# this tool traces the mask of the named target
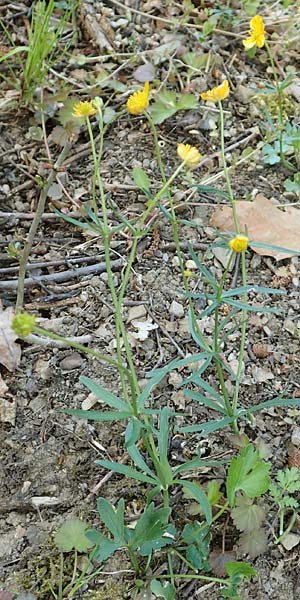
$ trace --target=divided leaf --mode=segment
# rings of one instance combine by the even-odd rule
[[[253,501],[245,496],[241,495],[236,498],[236,507],[232,509],[231,516],[236,527],[238,529],[241,531],[245,531],[252,532],[255,530],[259,529],[266,516],[265,510],[261,507],[253,503]]]
[[[269,474],[271,466],[259,458],[259,452],[251,445],[249,445],[244,448],[239,456],[231,461],[228,471],[226,484],[227,494],[230,506],[234,506],[235,502],[235,496],[238,491],[242,491],[250,498],[254,498],[260,496],[269,489],[270,482],[270,478]]]

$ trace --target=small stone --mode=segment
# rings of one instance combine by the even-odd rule
[[[174,300],[173,300],[171,304],[169,312],[177,318],[180,318],[184,316],[184,309],[183,305]]]
[[[292,444],[298,447],[299,445],[300,447],[300,427],[298,426],[293,429],[292,434],[291,440]]]
[[[84,361],[83,357],[77,352],[75,352],[71,354],[62,359],[59,366],[64,371],[70,371],[81,367]]]
[[[224,268],[226,268],[228,264],[230,255],[230,251],[229,248],[216,247],[212,249],[212,252],[216,259],[221,263]],[[231,272],[234,266],[234,261],[232,260],[230,265],[230,269],[229,269]]]

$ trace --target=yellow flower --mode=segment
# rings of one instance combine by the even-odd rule
[[[17,314],[13,319],[12,324],[12,328],[16,334],[20,337],[25,337],[31,333],[35,324],[36,319],[35,315],[31,315],[28,313]]]
[[[250,34],[248,38],[242,41],[244,46],[247,50],[255,46],[262,48],[265,42],[265,36],[264,23],[262,17],[256,14],[250,21]]]
[[[229,94],[229,85],[228,80],[224,80],[224,82],[218,86],[213,88],[212,90],[208,90],[207,92],[200,94],[201,98],[206,101],[217,102],[225,99]]]
[[[127,108],[130,114],[137,115],[141,113],[148,107],[149,101],[149,82],[146,82],[142,91],[139,90],[135,92],[128,98],[127,103]]]
[[[73,108],[73,116],[77,118],[89,117],[94,115],[97,113],[97,109],[94,107],[92,102],[86,101],[83,101],[76,103]]]
[[[180,158],[184,161],[185,161],[188,166],[192,168],[196,167],[200,161],[201,157],[201,155],[197,148],[188,144],[179,143],[177,147],[177,153]]]
[[[247,250],[248,244],[248,237],[247,237],[243,235],[237,235],[236,237],[229,241],[229,245],[231,249],[233,251],[238,253]]]

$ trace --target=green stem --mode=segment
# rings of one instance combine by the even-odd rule
[[[136,575],[140,574],[139,573],[139,566],[138,561],[135,555],[134,550],[133,552],[129,546],[127,546],[127,549],[130,559],[131,562]]]
[[[103,226],[100,227],[104,246],[105,260],[109,287],[115,309],[116,337],[118,362],[120,366],[123,363],[121,341],[123,341],[130,373],[130,379],[129,381],[132,394],[132,404],[134,415],[138,415],[136,399],[139,393],[139,386],[135,368],[125,326],[121,314],[121,303],[118,297],[115,286],[111,267],[110,250],[110,235],[106,203],[100,171],[100,164],[103,148],[103,126],[101,109],[98,109],[99,118],[100,140],[100,144],[99,157],[97,157],[94,138],[89,118],[86,119],[86,122],[90,140],[94,164],[94,174],[99,188],[103,221]],[[120,370],[120,377],[124,396],[129,406],[131,406],[126,381],[124,375],[124,371]],[[97,211],[96,198],[94,200],[94,211],[97,216]]]
[[[221,279],[216,294],[216,299],[218,303],[215,309],[214,314],[214,331],[213,348],[215,353],[219,354],[220,350],[219,341],[219,312],[223,289],[226,278],[229,271],[233,256],[234,252],[231,252],[228,262]],[[222,367],[218,359],[215,359],[216,368],[218,377],[220,384],[223,396],[225,408],[228,416],[233,416],[232,408],[230,404],[229,395],[227,389],[225,385],[224,377]]]
[[[128,369],[121,364],[120,366],[118,362],[95,350],[93,350],[81,344],[47,330],[34,325],[32,331],[39,334],[51,339],[60,341],[71,347],[72,347],[86,354],[88,354],[110,364],[116,368],[119,369],[128,374]]]
[[[237,375],[232,406],[232,411],[235,416],[237,409],[239,393],[240,386],[242,373],[244,356],[245,348],[246,335],[247,315],[247,309],[242,309],[241,339],[240,343]],[[242,285],[245,286],[247,285],[246,270],[246,256],[245,252],[242,252],[241,260],[242,268]],[[248,299],[246,292],[243,296],[243,303],[246,304]],[[236,427],[236,421],[235,424]]]
[[[222,164],[226,182],[229,199],[231,203],[236,234],[239,234],[240,232],[237,214],[234,197],[232,189],[228,170],[225,153],[224,125],[224,115],[222,103],[223,102],[219,101],[220,119],[220,130],[221,146],[221,150]]]
[[[210,347],[202,333],[198,325],[192,300],[189,296],[189,287],[188,280],[185,273],[184,263],[180,246],[179,234],[178,229],[178,224],[175,211],[172,195],[168,186],[167,193],[171,214],[171,220],[173,232],[173,236],[177,255],[178,257],[180,270],[185,291],[188,296],[189,307],[193,322],[194,328],[206,351],[211,351]],[[163,183],[166,184],[166,180],[158,139],[156,127],[150,115],[146,112],[145,114],[150,125],[154,141],[157,160]]]
[[[294,511],[293,515],[290,520],[289,524],[285,530],[284,529],[284,517],[285,511],[281,509],[280,514],[280,535],[275,541],[276,544],[280,543],[285,536],[291,531],[297,518],[297,513],[295,512]]]
[[[64,559],[63,552],[60,552],[60,570],[59,575],[58,594],[58,600],[62,600],[63,598],[63,577],[64,563]]]

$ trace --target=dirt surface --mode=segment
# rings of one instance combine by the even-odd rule
[[[51,598],[47,583],[57,568],[59,558],[51,536],[66,519],[77,516],[100,528],[94,488],[107,472],[94,463],[97,458],[119,460],[124,456],[123,429],[119,424],[100,424],[65,415],[64,408],[84,408],[89,393],[79,380],[80,375],[87,375],[116,393],[121,392],[115,370],[71,348],[20,342],[22,349],[21,364],[13,371],[2,368],[1,374],[8,388],[1,426],[0,575],[1,589],[15,595],[26,591],[43,600]],[[148,61],[155,66],[154,90],[163,82],[170,89],[198,94],[220,82],[223,73],[229,78],[232,92],[225,104],[226,146],[237,145],[228,154],[228,161],[239,161],[245,148],[255,148],[262,138],[263,111],[247,96],[247,90],[269,76],[263,52],[250,60],[244,53],[241,41],[248,29],[249,18],[238,2],[229,2],[234,21],[220,19],[214,32],[203,39],[197,14],[185,14],[180,3],[95,1],[83,3],[76,15],[77,38],[60,64],[50,73],[44,92],[47,138],[53,159],[61,151],[51,138],[63,102],[56,95],[66,89],[70,96],[88,98],[99,95],[118,111],[138,84],[134,70]],[[91,231],[80,229],[53,214],[51,199],[35,238],[30,262],[39,264],[26,273],[31,282],[25,293],[25,309],[37,315],[37,324],[66,337],[88,336],[88,346],[114,356],[114,315],[105,272],[98,267],[104,262],[103,241]],[[154,233],[140,242],[124,301],[123,316],[132,335],[135,331],[132,322],[139,311],[157,325],[145,341],[131,339],[140,382],[151,369],[198,350],[190,335],[186,317],[187,312],[170,223],[161,213]],[[285,296],[271,298],[272,305],[283,309],[280,314],[262,315],[250,313],[241,401],[247,407],[286,392],[289,397],[299,397],[299,260],[295,258],[278,261],[248,252],[248,283],[284,289]],[[15,305],[18,262],[7,253],[8,244],[24,242],[31,224],[39,192],[35,177],[48,175],[44,141],[35,139],[33,128],[40,127],[38,102],[27,107],[7,104],[11,88],[7,79],[3,87],[0,150],[1,295],[4,309]],[[215,112],[208,115],[203,109],[176,113],[157,128],[167,177],[178,165],[177,142],[191,143],[199,147],[205,160],[199,168],[177,180],[172,192],[181,206],[177,215],[182,219],[196,220],[197,227],[181,226],[180,233],[185,259],[190,259],[187,247],[188,240],[218,279],[222,273],[222,263],[209,248],[216,235],[208,221],[215,207],[224,203],[212,194],[198,193],[192,186],[222,172]],[[146,119],[123,113],[107,130],[101,173],[106,191],[128,219],[145,209],[145,199],[133,182],[132,167],[143,166],[155,189],[159,189],[160,175],[154,156],[152,137]],[[273,511],[265,526],[269,545],[264,553],[251,561],[258,574],[241,588],[244,600],[291,600],[300,598],[298,545],[289,551],[273,542],[273,528],[279,526]],[[300,450],[290,442],[299,424],[298,408],[271,408],[257,414],[254,424],[244,429],[251,440],[267,445],[273,473],[298,461]],[[297,200],[296,194],[284,191],[285,168],[263,165],[259,152],[235,168],[232,179],[235,199],[248,199],[261,192],[275,203],[288,204]],[[86,130],[83,126],[66,159],[63,185],[68,191],[55,204],[72,214],[89,201],[93,168]],[[232,457],[237,451],[228,428],[200,440],[195,434],[174,434],[170,450],[174,465],[199,453],[213,460]],[[105,564],[104,572],[79,593],[80,598],[133,598],[133,575],[126,557],[118,555]],[[172,373],[153,391],[151,407],[166,406],[189,413],[188,425],[212,418],[207,409],[194,405],[175,387],[178,382]],[[97,492],[115,504],[123,495],[130,518],[142,507],[145,494],[144,487],[114,475]],[[261,10],[276,41],[285,33],[293,9],[269,2]],[[28,5],[10,4],[1,3],[1,10],[19,45],[26,34]],[[111,243],[115,282],[119,284],[129,251],[129,239],[116,235]],[[186,582],[179,585],[178,598],[221,598],[217,586]],[[210,54],[210,60],[188,81],[180,58],[184,51]],[[222,522],[216,531],[212,549],[232,550],[237,542],[233,526]],[[278,44],[276,58],[283,77],[291,65],[297,68],[297,53],[292,42],[288,50]],[[237,362],[239,333],[233,332],[223,353],[232,368]],[[215,477],[224,481],[224,468],[196,474],[203,484]],[[39,277],[68,271],[66,281],[39,280]],[[182,498],[174,511],[175,522],[185,513],[188,502]],[[214,3],[194,2],[204,23],[206,9],[211,9]],[[202,320],[201,328],[209,337],[212,333],[212,318]],[[202,289],[196,271],[191,277],[191,289]],[[103,85],[94,86],[103,68],[107,78]],[[221,176],[212,184],[222,191],[226,186]],[[76,64],[77,55],[91,58],[84,65]],[[259,295],[256,300],[266,306],[269,300]],[[214,385],[214,371],[208,372],[208,381]],[[299,100],[294,102],[293,119],[299,109]],[[298,520],[292,532],[298,534]],[[90,266],[89,272],[78,269]]]

